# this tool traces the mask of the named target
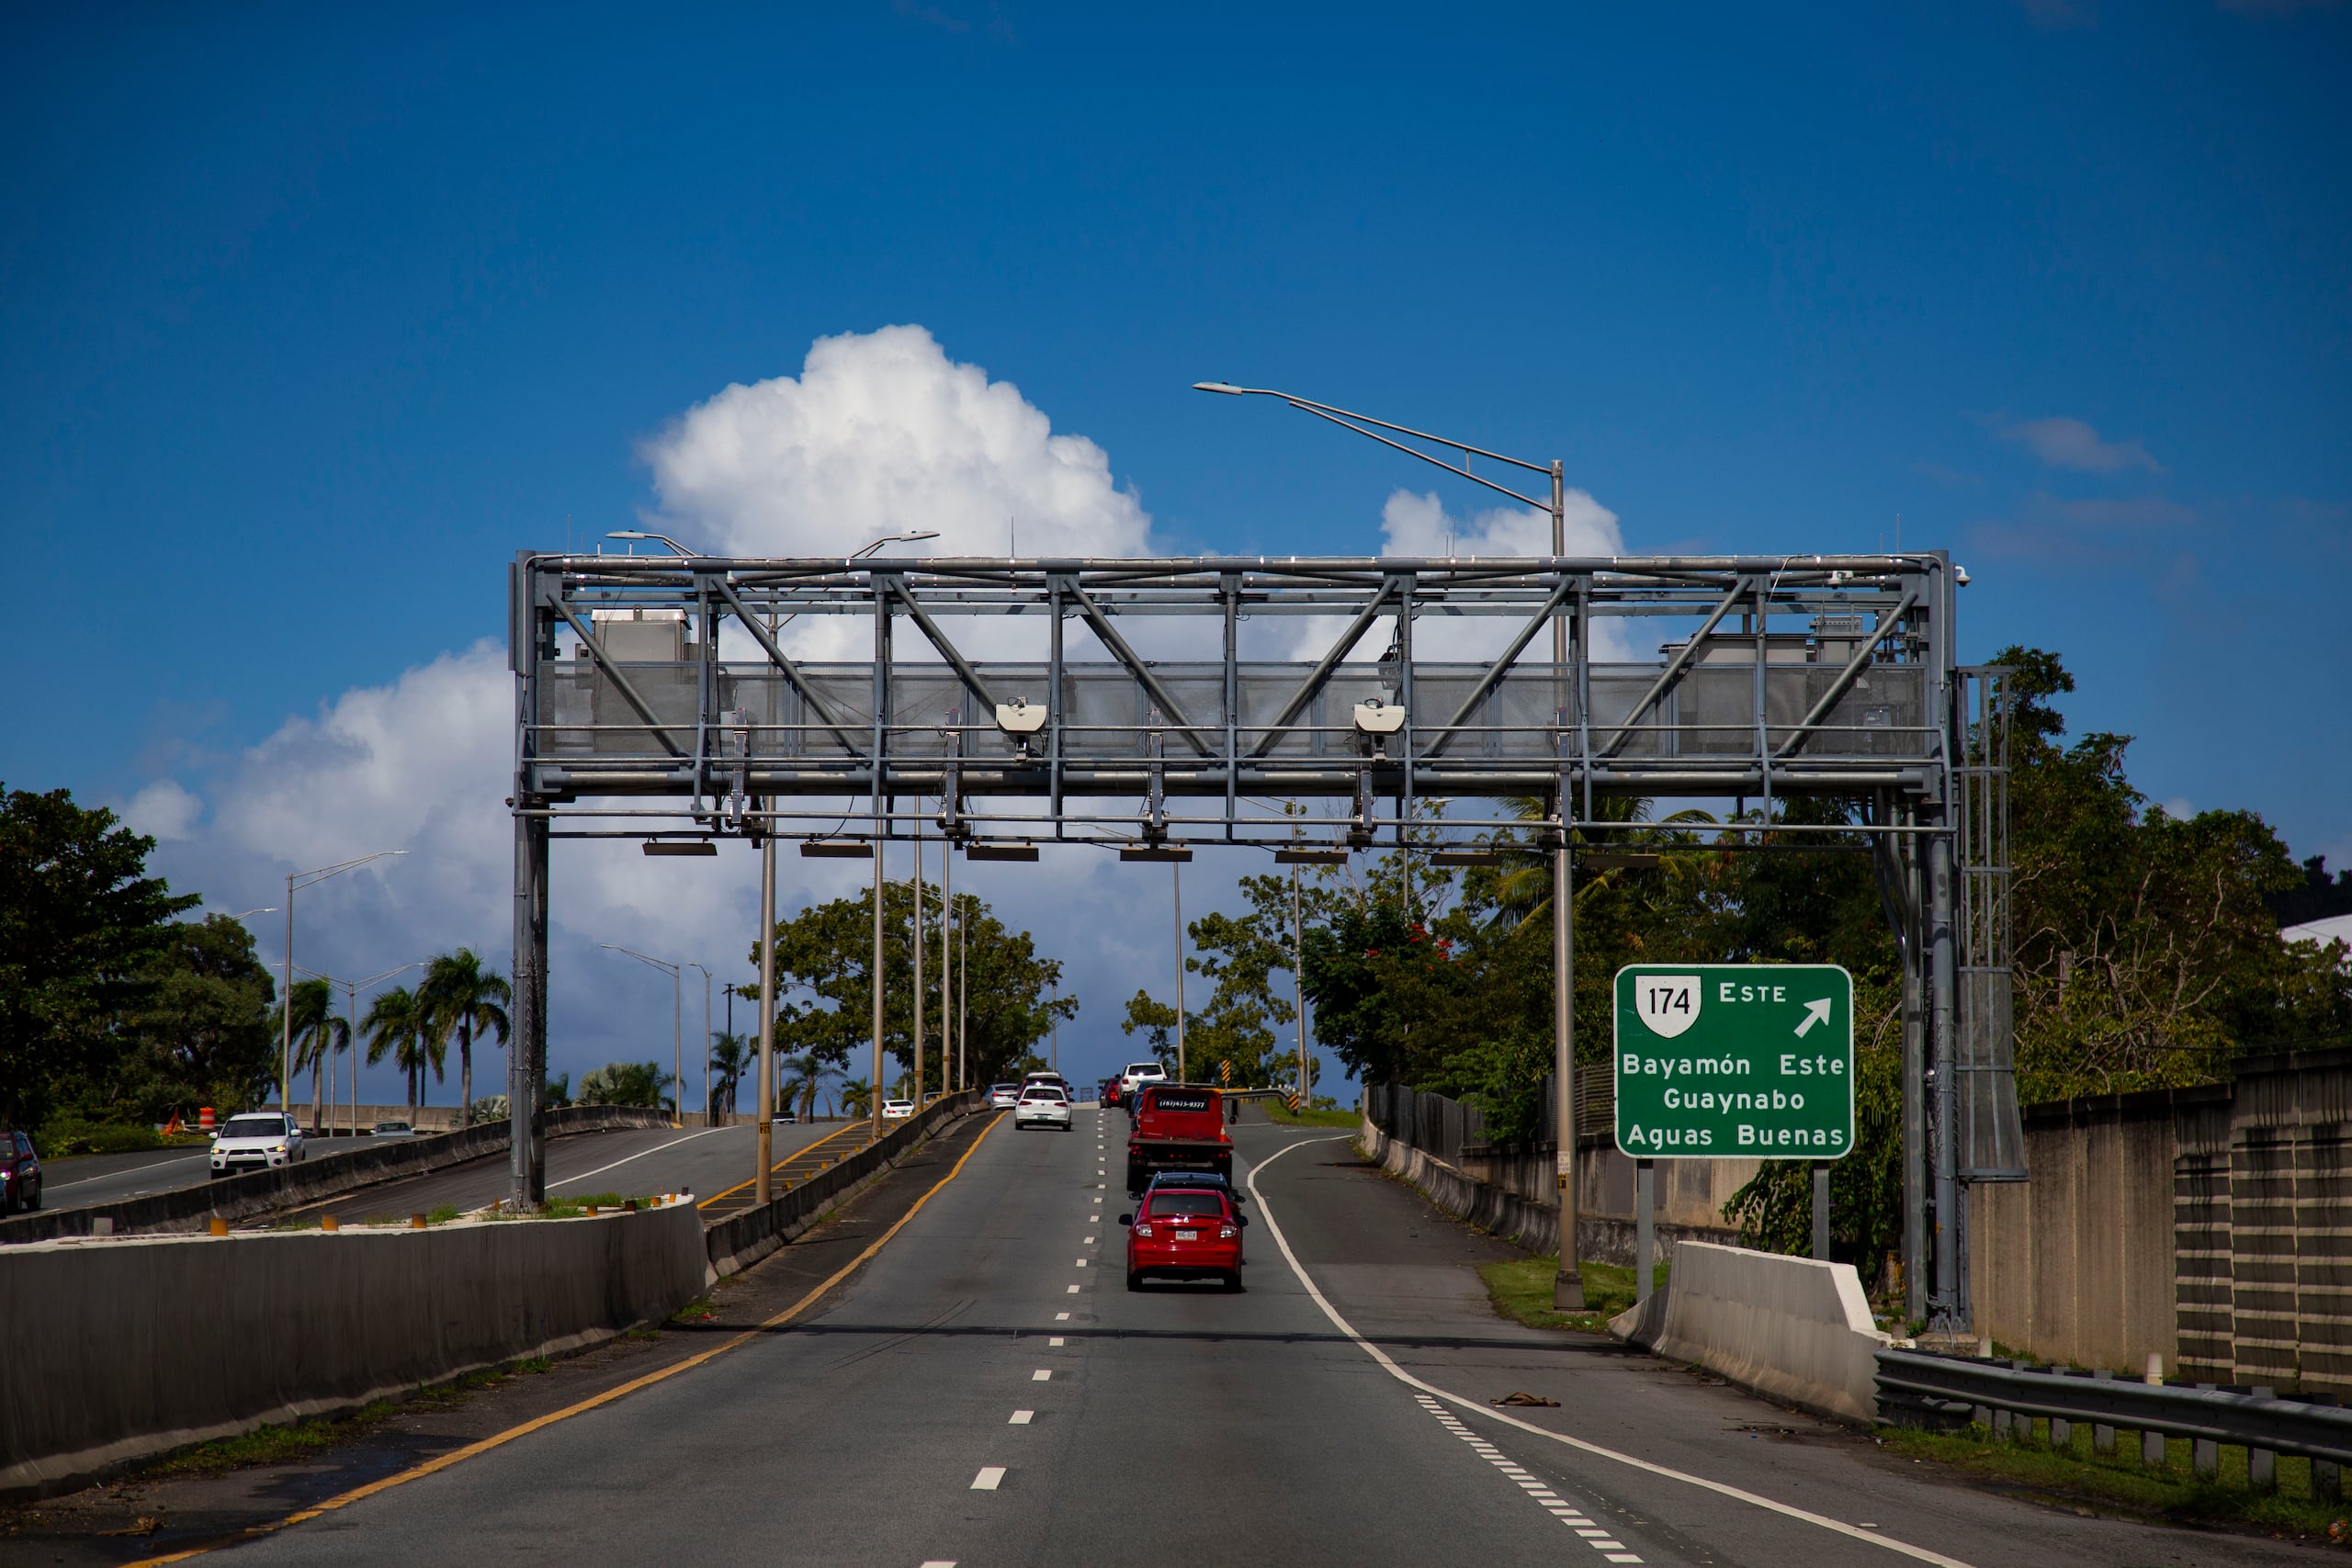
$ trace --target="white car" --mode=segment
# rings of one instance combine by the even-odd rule
[[[911,1100],[892,1098],[883,1100],[881,1115],[884,1121],[904,1120],[912,1115],[914,1108]]]
[[[1021,1086],[1008,1082],[991,1085],[989,1093],[988,1103],[991,1109],[1010,1109],[1017,1104],[1021,1092]]]
[[[216,1133],[209,1152],[210,1177],[217,1179],[243,1171],[283,1167],[305,1159],[304,1139],[298,1122],[290,1115],[275,1112],[254,1112],[232,1116]]]
[[[1120,1094],[1122,1102],[1131,1106],[1136,1093],[1143,1087],[1167,1081],[1169,1076],[1164,1066],[1157,1061],[1130,1063],[1120,1076]]]
[[[378,1138],[410,1138],[417,1135],[413,1127],[407,1122],[393,1120],[378,1122],[373,1124],[371,1135]]]
[[[1014,1108],[1014,1124],[1017,1130],[1033,1124],[1057,1126],[1065,1131],[1070,1130],[1072,1122],[1069,1097],[1065,1089],[1056,1085],[1032,1084],[1023,1089]]]

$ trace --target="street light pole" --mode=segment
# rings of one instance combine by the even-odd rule
[[[775,905],[776,872],[775,840],[772,833],[762,833],[760,976],[760,1021],[759,1099],[757,1119],[755,1190],[757,1201],[763,1210],[773,1198],[773,1119],[775,1095],[775,1041],[776,967]]]
[[[705,1070],[705,1124],[707,1129],[712,1126],[714,1113],[711,1097],[709,1029],[711,1007],[712,973],[701,964],[689,961],[688,965],[703,973],[706,980],[705,1028],[702,1048]]]
[[[618,944],[599,943],[605,949],[622,953],[672,976],[673,980],[673,1039],[677,1056],[676,1065],[678,1076],[673,1079],[673,1122],[682,1127],[683,1049],[682,1019],[682,976],[683,965],[658,959]]]
[[[1184,991],[1184,929],[1182,916],[1181,895],[1181,862],[1171,862],[1173,910],[1174,914],[1176,973],[1175,979],[1175,998],[1177,1019],[1178,1083],[1187,1082]]]
[[[869,1108],[873,1139],[878,1140],[882,1134],[882,1089],[883,1063],[885,930],[884,912],[885,840],[877,835],[874,841],[873,890],[874,906],[871,977],[872,1075],[870,1086]]]
[[[291,995],[294,986],[293,942],[294,938],[293,893],[379,859],[407,854],[406,849],[377,852],[319,868],[289,874],[287,878],[285,955],[286,996],[282,998],[281,1078],[281,1113],[291,1116]]]
[[[923,839],[919,823],[914,842],[912,976],[910,994],[912,1015],[914,1105],[919,1112],[923,1104],[925,1056],[925,1017],[926,1006],[924,967]]]
[[[1271,389],[1241,387],[1221,382],[1201,382],[1193,389],[1226,395],[1271,397],[1550,514],[1552,552],[1555,560],[1565,556],[1565,484],[1563,461],[1537,464]],[[1582,1283],[1577,1254],[1575,1176],[1572,890],[1568,844],[1574,814],[1563,767],[1557,804],[1560,841],[1552,857],[1555,919],[1555,1080],[1558,1136],[1556,1158],[1563,1232],[1554,1301],[1559,1309],[1583,1311]],[[1549,501],[1531,497],[1471,471],[1467,465],[1473,456],[1548,476]],[[1570,705],[1566,686],[1568,633],[1566,606],[1552,615],[1555,714],[1565,715]],[[1460,467],[1380,434],[1382,430],[1461,453]]]

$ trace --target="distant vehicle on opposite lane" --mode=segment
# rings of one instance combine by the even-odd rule
[[[1066,1132],[1071,1130],[1072,1119],[1069,1094],[1061,1086],[1044,1083],[1032,1083],[1024,1088],[1014,1108],[1014,1123],[1016,1130],[1034,1124],[1056,1126]]]
[[[371,1130],[371,1135],[378,1138],[411,1138],[418,1135],[412,1124],[404,1121],[388,1120],[375,1122]]]
[[[40,1167],[32,1141],[27,1133],[20,1131],[0,1131],[0,1216],[13,1213],[19,1207],[36,1211],[41,1206],[43,1184]]]
[[[211,1178],[218,1179],[241,1171],[279,1168],[306,1159],[304,1138],[299,1124],[291,1115],[277,1112],[250,1112],[232,1116],[218,1131],[210,1146],[209,1162]]]
[[[889,1098],[883,1101],[881,1113],[883,1121],[903,1120],[912,1115],[914,1108],[911,1100],[898,1098]]]

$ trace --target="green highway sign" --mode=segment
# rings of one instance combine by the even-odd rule
[[[1621,968],[1615,978],[1615,1106],[1617,1146],[1633,1158],[1771,1157],[1835,1161],[1852,1150],[1855,1137],[1852,981],[1842,966],[1824,964],[1642,964]]]

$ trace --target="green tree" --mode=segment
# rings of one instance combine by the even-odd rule
[[[673,1075],[661,1067],[657,1061],[640,1063],[612,1062],[585,1073],[581,1081],[578,1102],[583,1105],[606,1105],[661,1108],[663,1094],[674,1080]]]
[[[721,1030],[712,1032],[709,1048],[713,1103],[705,1110],[714,1112],[720,1104],[731,1114],[736,1108],[739,1088],[745,1075],[756,1064],[756,1043],[743,1033]]]
[[[853,897],[810,907],[776,926],[778,990],[807,991],[809,999],[776,1004],[778,1048],[816,1057],[837,1070],[870,1060],[874,898],[870,887]],[[1061,964],[1038,954],[1029,933],[1008,931],[978,897],[960,894],[956,900],[956,943],[966,1061],[973,1081],[986,1081],[1049,1034],[1054,1020],[1077,1017],[1077,998],[1055,995]],[[912,884],[888,883],[884,896],[884,1049],[900,1068],[911,1069],[913,1059]],[[927,1082],[939,1084],[941,1032],[935,1021],[927,1022]],[[926,945],[933,960],[943,949],[935,898],[926,894]],[[936,1012],[936,976],[927,965],[924,1000]],[[738,995],[757,995],[753,987],[739,987]],[[756,945],[748,959],[757,965]]]
[[[778,1107],[796,1106],[802,1121],[813,1119],[820,1087],[831,1070],[826,1063],[814,1053],[804,1053],[797,1055],[778,1058]]]
[[[1121,1026],[1126,1035],[1143,1032],[1153,1057],[1163,1060],[1173,1060],[1172,1032],[1178,1021],[1178,1015],[1174,1008],[1153,998],[1147,990],[1141,988],[1125,1003],[1125,1015]]]
[[[153,992],[153,963],[171,944],[175,917],[199,902],[196,897],[172,895],[165,881],[144,874],[153,840],[121,828],[110,811],[78,807],[65,790],[38,794],[0,788],[0,1122],[33,1126],[64,1105],[100,1110],[106,1084],[135,1041],[125,1021]]]
[[[503,1047],[508,1041],[511,1024],[505,1007],[513,1001],[510,983],[494,972],[484,969],[479,957],[469,948],[433,958],[417,992],[429,1032],[446,1044],[454,1033],[459,1048],[461,1120],[469,1125],[472,1120],[471,1077],[471,1047],[478,1032],[493,1034]]]
[[[162,1122],[177,1114],[191,1122],[203,1105],[232,1112],[265,1103],[277,1071],[277,1042],[266,1027],[277,987],[255,955],[254,938],[242,923],[217,913],[197,922],[178,922],[168,928],[167,943],[146,965],[147,994],[130,1017],[130,1032],[136,1043],[110,1098],[122,1113],[142,1122]]]

